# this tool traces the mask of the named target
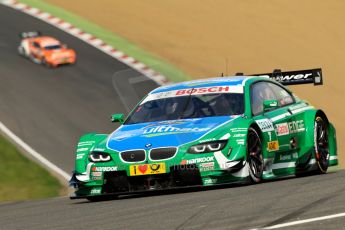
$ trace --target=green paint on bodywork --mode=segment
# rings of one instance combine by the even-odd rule
[[[313,108],[304,101],[298,99],[292,104],[274,109],[255,116],[252,115],[250,107],[250,96],[249,92],[251,84],[257,81],[262,81],[262,78],[249,78],[244,88],[245,100],[245,111],[243,115],[235,117],[219,126],[215,129],[210,131],[197,140],[178,146],[178,153],[172,158],[167,160],[153,161],[149,159],[144,163],[126,163],[120,159],[119,153],[106,147],[106,143],[107,135],[101,135],[89,134],[82,137],[80,141],[83,143],[94,143],[92,149],[101,149],[110,154],[112,158],[111,162],[99,163],[92,163],[92,167],[117,167],[115,172],[123,172],[126,176],[130,178],[130,166],[134,164],[138,165],[162,163],[166,163],[166,175],[174,168],[189,165],[194,165],[200,173],[202,185],[207,186],[237,182],[248,182],[248,164],[246,163],[247,153],[247,135],[249,127],[256,129],[262,141],[263,157],[265,160],[265,166],[262,178],[268,180],[283,177],[292,176],[298,173],[314,170],[316,166],[314,157],[315,153],[314,146],[314,122],[317,114],[322,114],[322,111]],[[187,151],[191,146],[217,140],[228,140],[223,149],[216,152],[193,154]],[[95,180],[84,181],[82,185],[76,192],[76,196],[91,195],[91,187],[97,187],[95,191],[99,191],[98,188],[103,185],[102,177]],[[329,136],[330,152],[331,158],[328,165],[332,166],[337,164],[336,153],[335,129],[331,123],[329,126]],[[89,163],[88,157],[86,157],[76,163],[76,168],[79,173],[86,173],[86,167]],[[238,171],[229,169],[228,163],[240,164]],[[298,140],[294,143],[290,141],[294,139]],[[278,132],[278,127],[283,128]],[[148,154],[148,148],[145,153]]]

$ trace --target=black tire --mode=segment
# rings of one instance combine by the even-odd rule
[[[262,179],[262,176],[264,167],[264,163],[262,151],[262,142],[260,137],[258,133],[255,129],[251,128],[249,128],[247,138],[247,161],[249,173],[249,178],[252,183],[260,183]]]
[[[52,68],[52,66],[47,62],[45,58],[42,58],[42,64],[48,68]]]
[[[329,150],[329,143],[328,126],[327,122],[322,117],[318,116],[315,118],[314,129],[314,141],[315,157],[317,168],[317,173],[322,174],[326,173],[328,168],[329,162],[330,151]]]

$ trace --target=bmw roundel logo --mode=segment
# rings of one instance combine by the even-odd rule
[[[153,145],[150,143],[148,143],[144,146],[147,148],[151,147]]]

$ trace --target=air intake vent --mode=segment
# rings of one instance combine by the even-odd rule
[[[162,160],[170,158],[172,158],[175,154],[177,150],[177,148],[159,148],[157,149],[152,149],[150,152],[150,158],[153,160]]]
[[[146,157],[145,156],[145,151],[143,150],[134,150],[130,151],[121,152],[121,154],[120,154],[123,161],[128,162],[140,162],[144,161]]]

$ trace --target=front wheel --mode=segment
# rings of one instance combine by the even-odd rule
[[[327,172],[328,167],[329,163],[329,159],[330,153],[329,148],[329,144],[328,139],[329,141],[328,130],[328,126],[327,124],[322,117],[318,116],[317,116],[315,120],[314,127],[314,141],[315,157],[317,165],[317,172],[322,174]]]
[[[50,68],[52,68],[52,65],[48,62],[47,61],[43,56],[42,60],[42,64],[47,67]]]
[[[264,167],[262,149],[262,142],[260,137],[258,133],[255,129],[251,128],[250,127],[248,131],[247,142],[247,161],[249,173],[249,177],[252,183],[257,183],[261,182]]]

